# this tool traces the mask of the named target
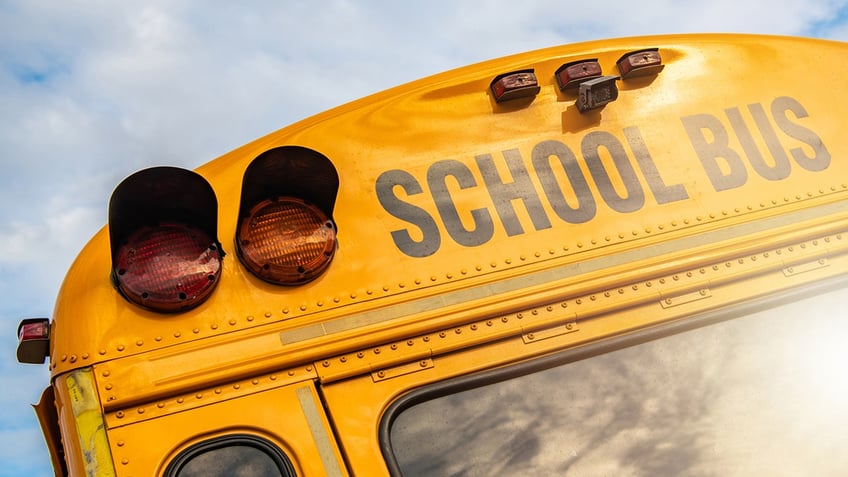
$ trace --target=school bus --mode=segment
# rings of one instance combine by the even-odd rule
[[[319,114],[258,139],[192,171],[162,165],[139,171],[118,184],[109,201],[108,224],[84,248],[66,276],[51,319],[26,319],[19,326],[18,361],[48,364],[52,379],[36,407],[57,476],[329,475],[838,475],[848,466],[845,449],[848,350],[848,143],[843,125],[848,114],[846,44],[809,39],[722,34],[653,36],[572,44],[500,58],[418,80]]]

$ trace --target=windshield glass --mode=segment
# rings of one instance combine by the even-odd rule
[[[848,466],[845,438],[848,434],[848,309],[848,290],[844,289],[745,316],[515,378],[422,402],[402,411],[393,422],[389,434],[393,453],[404,476],[568,475],[573,476],[752,476],[843,475]]]

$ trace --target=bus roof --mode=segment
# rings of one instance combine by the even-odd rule
[[[737,35],[676,35],[608,40],[555,47],[479,63],[406,84],[321,113],[249,143],[196,169],[212,186],[218,200],[218,236],[225,252],[219,287],[199,307],[179,314],[159,314],[131,305],[117,293],[110,277],[109,236],[105,227],[85,247],[67,275],[55,306],[50,370],[54,373],[148,352],[146,373],[157,376],[156,359],[194,348],[184,359],[206,359],[209,367],[226,366],[214,349],[242,352],[243,366],[255,366],[245,355],[295,366],[316,359],[310,351],[319,340],[340,353],[477,316],[491,315],[578,292],[599,275],[630,274],[661,268],[751,240],[769,240],[776,228],[790,233],[821,224],[827,216],[844,210],[848,189],[848,151],[839,119],[848,115],[848,104],[838,92],[848,71],[846,44],[804,39]],[[280,145],[312,149],[329,159],[339,174],[339,187],[332,214],[338,229],[338,249],[328,270],[314,281],[295,287],[274,286],[254,277],[241,268],[234,247],[243,174],[251,160]],[[595,60],[607,85],[561,90],[555,76],[563,65]],[[662,64],[641,76],[625,75],[616,63],[634,53],[660,56]],[[539,90],[523,89],[517,98],[498,102],[496,79],[516,72],[520,89],[530,85],[532,71]],[[581,94],[607,105],[581,112]],[[610,81],[617,86],[616,98],[607,88]]]

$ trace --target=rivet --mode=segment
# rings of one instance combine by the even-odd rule
[[[388,292],[389,291],[389,287],[387,286],[383,286],[382,289],[384,292]]]
[[[222,389],[220,388],[216,388],[214,391],[214,393],[220,395],[222,393]]]
[[[193,328],[192,331],[194,334],[198,334],[200,332],[199,328]]]
[[[381,349],[379,348],[375,348],[373,351],[374,354],[379,354],[381,353]]]
[[[270,318],[272,315],[272,313],[270,312],[265,312],[264,316],[267,318]],[[337,298],[336,300],[338,300]]]
[[[381,378],[385,377],[385,372],[383,371],[378,371],[377,374],[377,376]]]
[[[124,465],[127,465],[129,462],[129,460],[125,458],[120,462]]]
[[[89,358],[89,354],[87,353],[83,353],[81,357],[82,357],[83,360],[85,360]]]
[[[231,326],[235,326],[237,322],[236,321],[235,319],[231,319],[229,322],[229,323]],[[306,307],[304,306],[300,307],[303,309]]]
[[[295,371],[293,370],[289,370],[287,373],[290,377],[295,375]]]
[[[448,278],[449,280],[453,278],[453,275],[451,273],[447,273],[446,276],[447,280]]]
[[[282,311],[283,314],[287,314],[291,311],[287,308],[284,308]],[[355,295],[354,295],[351,297],[355,297]]]
[[[313,368],[311,365],[309,366],[308,366],[304,369],[308,372],[312,372]]]
[[[397,344],[392,344],[391,346],[390,344],[390,349],[395,350],[397,350],[398,346]]]
[[[238,384],[233,384],[232,388],[237,390],[240,389],[240,384],[236,383]]]
[[[120,352],[124,350],[125,349],[124,345],[118,345],[116,349]]]
[[[509,320],[509,318],[507,317],[502,317],[501,320],[503,323],[507,323]]]
[[[322,366],[325,367],[325,368],[330,366],[330,362],[327,360],[326,360],[322,362]]]
[[[357,357],[361,359],[364,358],[364,353],[362,352],[358,352],[357,355]]]
[[[462,329],[460,328],[456,328],[455,331],[456,334],[460,334],[462,333]]]
[[[254,385],[258,385],[259,384],[259,380],[258,379],[254,379],[250,382]]]
[[[71,355],[69,359],[70,362],[73,363],[77,361],[77,356],[75,355]]]
[[[402,288],[401,289],[405,288],[405,284],[401,282],[401,283],[398,284],[398,288]]]
[[[184,398],[180,397],[181,398],[177,398],[176,401],[178,404],[182,404],[184,402]]]
[[[408,346],[412,346],[414,345],[414,341],[412,340],[408,340],[407,343]]]
[[[217,330],[218,326],[218,325],[214,323],[210,325],[210,328],[213,330]]]
[[[116,441],[118,442],[116,443],[118,447],[123,447],[125,444],[125,442],[121,440],[118,440],[120,441]]]
[[[533,340],[534,338],[534,334],[532,333],[528,333],[527,336],[528,339]]]
[[[428,365],[428,360],[423,360],[419,363],[421,367],[427,367]]]
[[[104,370],[102,373],[102,376],[105,377],[109,377],[111,374],[112,373],[108,370]]]
[[[429,342],[430,340],[429,336],[425,336],[421,339],[425,342]]]
[[[157,336],[153,339],[157,342],[161,342],[163,338],[161,335],[159,336]]]
[[[342,363],[346,363],[347,361],[347,357],[345,356],[343,356],[339,358],[339,361]]]
[[[269,378],[271,381],[275,381],[277,378],[278,377],[274,374],[273,374],[269,376]]]
[[[119,418],[119,419],[124,417],[124,412],[122,411],[117,411],[116,413],[116,417]]]
[[[160,402],[158,403],[157,404],[157,408],[161,409],[165,407],[165,403],[164,402]],[[119,446],[123,444],[119,443]]]
[[[107,391],[113,389],[113,385],[111,384],[106,384],[104,387]]]
[[[138,408],[137,411],[138,414],[144,414],[145,410],[144,408]]]
[[[250,315],[251,316],[247,316],[246,319],[249,323],[250,322],[254,321],[254,316]]]
[[[305,311],[307,310],[307,306],[304,304],[302,306],[301,304],[299,308],[301,311]],[[234,324],[232,321],[231,324]]]
[[[479,327],[475,324],[471,324],[470,327],[470,328],[472,331],[476,331],[478,328]]]
[[[179,338],[181,335],[181,333],[179,332],[175,332],[174,335],[175,338]]]
[[[512,263],[512,260],[508,258],[506,260],[505,258],[505,263],[508,265]]]
[[[440,338],[444,338],[446,337],[446,333],[444,332],[440,332],[439,335]]]
[[[105,355],[107,351],[105,349],[101,349],[97,352],[101,355]]]

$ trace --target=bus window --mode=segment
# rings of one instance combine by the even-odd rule
[[[247,435],[234,435],[206,441],[191,447],[179,455],[169,466],[165,473],[165,477],[201,477],[230,476],[253,477],[292,477],[296,475],[288,458],[274,445],[258,437]]]
[[[469,388],[468,379],[456,383],[465,390],[429,399],[425,389],[419,402],[399,411],[389,429],[390,448],[386,453],[403,475],[513,475],[722,476],[775,475],[842,475],[848,463],[843,441],[848,429],[848,410],[843,402],[848,382],[843,366],[848,360],[848,316],[844,307],[848,288],[821,295],[573,362],[528,374],[520,365],[499,374],[497,383]]]

